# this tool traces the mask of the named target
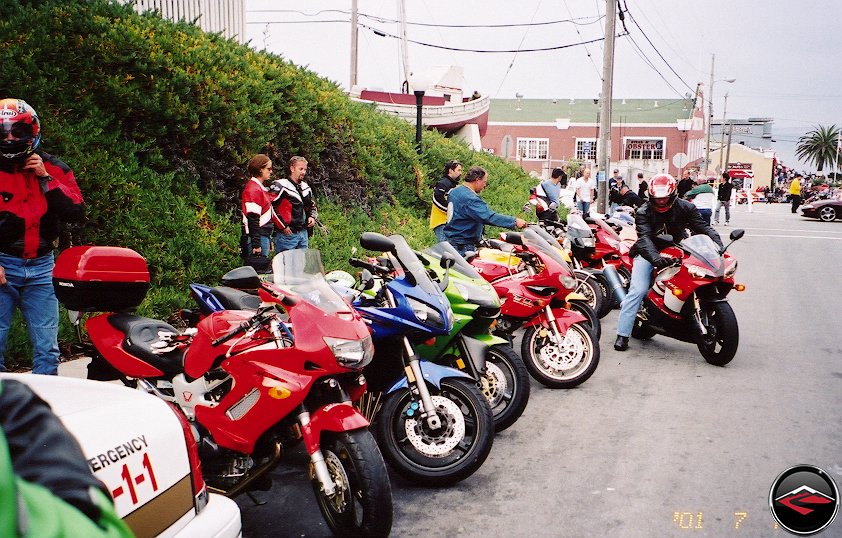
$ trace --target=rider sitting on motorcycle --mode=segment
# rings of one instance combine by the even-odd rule
[[[685,229],[689,228],[693,233],[707,235],[722,248],[723,244],[717,232],[703,219],[698,210],[692,203],[678,198],[676,180],[670,174],[660,174],[651,178],[648,189],[649,199],[635,214],[635,220],[638,238],[629,253],[633,260],[629,291],[622,302],[617,325],[617,338],[614,344],[615,351],[625,351],[628,347],[628,343],[638,310],[652,283],[652,269],[662,269],[678,262],[676,258],[661,256],[660,249],[670,246],[656,237],[661,234],[670,234],[676,242],[685,237]]]

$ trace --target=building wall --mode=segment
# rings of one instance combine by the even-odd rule
[[[756,188],[764,185],[768,186],[772,183],[773,163],[773,151],[763,152],[754,150],[741,144],[736,144],[732,143],[729,154],[727,151],[727,146],[721,150],[716,150],[711,151],[711,160],[717,168],[720,161],[720,151],[728,155],[728,166],[724,168],[729,170],[733,168],[746,169],[751,170],[754,174],[753,187]],[[722,161],[724,162],[725,156],[723,155]]]
[[[136,11],[140,13],[147,11],[157,10],[163,18],[178,21],[196,22],[205,32],[219,33],[225,37],[244,43],[246,35],[245,30],[245,0],[136,0],[134,6]],[[128,4],[130,0],[120,0]]]
[[[530,123],[520,124],[496,122],[489,122],[488,129],[482,140],[483,149],[511,161],[517,161],[526,171],[534,171],[542,175],[544,171],[576,157],[576,140],[593,139],[595,145],[599,139],[598,124]],[[698,121],[692,130],[679,130],[676,125],[659,124],[617,125],[612,126],[611,141],[611,166],[628,169],[632,168],[652,174],[662,172],[680,175],[681,170],[671,162],[677,153],[686,153],[691,162],[703,157],[704,131]],[[625,146],[627,141],[634,138],[645,139],[662,139],[664,159],[659,160],[625,160]],[[547,159],[536,160],[520,158],[516,151],[518,138],[549,139]],[[508,148],[508,154],[503,153]]]

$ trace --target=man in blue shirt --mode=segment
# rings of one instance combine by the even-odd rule
[[[499,214],[490,209],[486,203],[479,197],[479,193],[486,187],[488,180],[488,172],[479,166],[470,169],[464,179],[464,183],[452,189],[448,197],[448,220],[444,230],[445,236],[450,243],[464,256],[466,252],[476,250],[478,244],[482,237],[484,224],[512,229],[517,228],[523,228],[528,224],[523,219]]]

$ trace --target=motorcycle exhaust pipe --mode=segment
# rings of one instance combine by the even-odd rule
[[[623,286],[622,282],[616,269],[613,265],[606,264],[602,271],[616,299],[618,304],[622,302],[625,297],[627,292]]]

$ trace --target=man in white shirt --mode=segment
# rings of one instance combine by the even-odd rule
[[[577,207],[585,218],[589,215],[589,209],[594,197],[595,182],[591,176],[591,172],[590,168],[585,168],[583,171],[583,175],[576,180],[575,185],[575,190]]]

